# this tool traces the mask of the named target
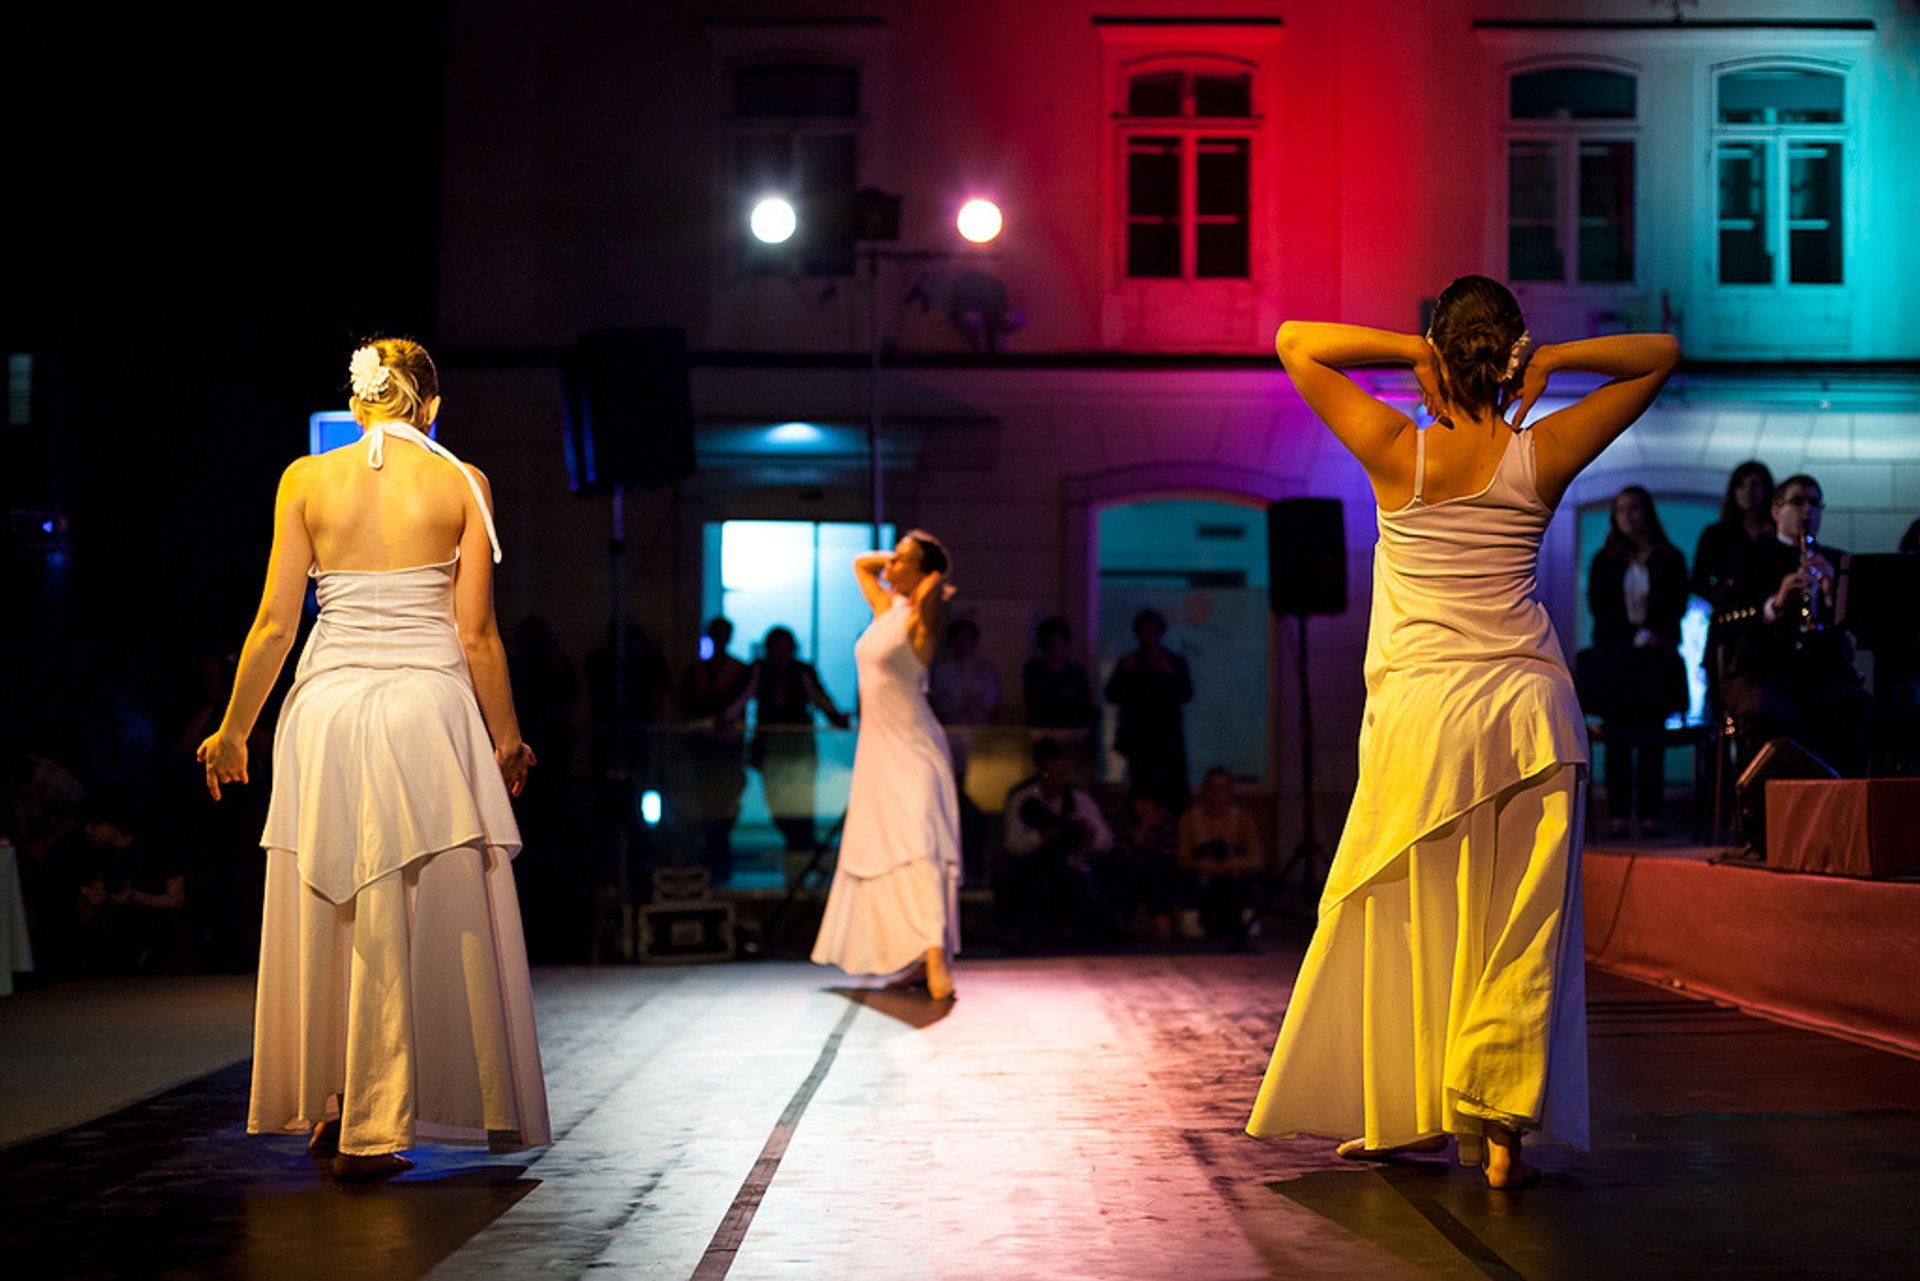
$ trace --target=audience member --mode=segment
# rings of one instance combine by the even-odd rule
[[[1581,696],[1588,712],[1603,718],[1609,834],[1664,835],[1659,819],[1664,790],[1664,725],[1669,714],[1686,711],[1689,685],[1679,651],[1680,627],[1688,596],[1686,564],[1662,528],[1651,494],[1639,485],[1623,488],[1613,500],[1607,537],[1589,572],[1589,602],[1593,620],[1593,648],[1580,655]]]
[[[1054,729],[1090,729],[1098,723],[1099,715],[1085,668],[1071,659],[1072,631],[1064,619],[1052,616],[1040,622],[1035,639],[1040,655],[1029,660],[1023,668],[1023,687],[1027,725],[1037,728]]]
[[[1215,765],[1206,772],[1198,804],[1181,815],[1177,827],[1179,863],[1190,887],[1189,900],[1198,911],[1201,927],[1208,937],[1232,937],[1239,932],[1245,916],[1257,900],[1255,888],[1264,865],[1260,836],[1251,814],[1233,800],[1233,775],[1224,766]]]
[[[584,962],[588,957],[596,869],[589,860],[569,855],[583,846],[576,826],[572,778],[574,735],[573,709],[580,695],[577,670],[544,617],[529,614],[514,627],[507,647],[510,685],[523,739],[539,745],[541,770],[530,776],[514,807],[525,847],[543,853],[515,865],[529,957],[535,963]]]
[[[90,794],[84,804],[80,832],[68,840],[68,880],[77,887],[72,908],[75,969],[87,974],[180,973],[190,970],[191,936],[187,924],[185,875],[178,865],[143,837],[142,825],[124,792],[105,789]]]
[[[193,889],[187,915],[193,924],[195,968],[231,973],[253,972],[259,960],[266,859],[257,852],[270,801],[273,729],[278,712],[271,700],[251,728],[248,746],[252,786],[231,790],[220,804],[213,801],[205,785],[205,768],[195,757],[198,745],[219,726],[236,673],[237,658],[228,652],[206,657],[182,726],[171,738],[167,771],[163,778],[164,817],[170,846],[180,853],[180,867]]]
[[[1835,568],[1845,553],[1816,541],[1823,510],[1822,490],[1814,477],[1798,474],[1780,483],[1773,498],[1774,538],[1749,545],[1734,567],[1725,611],[1726,653],[1721,691],[1724,706],[1738,719],[1746,758],[1768,740],[1786,735],[1799,740],[1846,776],[1863,774],[1868,758],[1871,700],[1852,664],[1852,642],[1843,628],[1834,622]]]
[[[1736,566],[1746,558],[1753,547],[1771,542],[1775,536],[1772,509],[1774,482],[1770,470],[1759,460],[1747,460],[1731,471],[1717,521],[1701,531],[1692,563],[1690,587],[1693,593],[1706,601],[1711,611],[1705,654],[1709,694],[1718,704],[1718,683],[1725,658],[1723,618],[1737,592],[1734,580]]]
[[[1003,881],[1003,901],[1022,942],[1051,939],[1063,928],[1084,941],[1108,941],[1116,935],[1116,917],[1100,890],[1094,863],[1113,848],[1113,835],[1090,792],[1070,782],[1067,749],[1056,739],[1042,738],[1032,748],[1035,775],[1013,786],[1005,802],[1005,844],[1009,859]]]
[[[740,704],[751,698],[755,706],[755,729],[749,752],[750,762],[762,775],[768,806],[790,852],[810,852],[816,845],[814,783],[817,766],[814,709],[821,711],[835,728],[846,729],[852,720],[840,711],[822,685],[813,666],[797,659],[797,641],[791,629],[776,625],[763,638],[763,657],[754,664]]]
[[[978,654],[979,632],[976,623],[963,617],[947,628],[945,649],[931,664],[928,675],[928,698],[932,711],[946,729],[955,778],[964,793],[969,756],[970,727],[991,723],[1000,699],[999,683],[993,665]]]
[[[67,861],[62,857],[67,836],[75,830],[85,790],[74,775],[49,758],[22,751],[0,765],[0,808],[5,810],[16,848],[23,906],[35,965],[34,983],[62,977],[67,968],[73,931],[74,882]]]
[[[1134,922],[1144,916],[1155,938],[1171,939],[1181,897],[1181,871],[1174,817],[1156,790],[1135,787],[1129,798],[1128,820],[1106,864],[1111,870],[1103,891],[1124,920]]]
[[[1104,695],[1119,711],[1113,747],[1127,759],[1130,784],[1158,790],[1173,810],[1184,809],[1190,798],[1182,705],[1191,699],[1194,691],[1187,661],[1164,646],[1166,621],[1156,610],[1144,609],[1136,617],[1132,626],[1139,645],[1120,659],[1108,681]]]
[[[684,672],[680,690],[680,712],[690,724],[685,741],[693,776],[692,792],[685,810],[694,827],[700,859],[716,885],[730,881],[733,868],[731,833],[739,814],[746,780],[743,756],[743,733],[738,711],[752,677],[751,669],[728,651],[735,629],[723,616],[708,621],[701,640],[699,659]]]

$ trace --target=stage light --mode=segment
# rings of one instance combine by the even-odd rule
[[[764,244],[781,244],[790,239],[797,229],[797,216],[792,203],[778,196],[761,199],[753,208],[750,215],[750,228],[754,236]]]
[[[766,439],[770,444],[793,445],[816,444],[824,438],[824,434],[819,427],[811,423],[797,421],[780,424],[768,429]]]
[[[1002,228],[1002,212],[995,203],[985,199],[976,198],[969,200],[961,206],[956,219],[956,225],[959,232],[968,241],[978,244],[989,243],[999,235]]]
[[[649,789],[643,792],[640,799],[641,817],[648,827],[656,826],[661,820],[663,812],[663,803],[661,793],[656,790]]]

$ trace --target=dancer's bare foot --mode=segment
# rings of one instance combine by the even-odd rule
[[[336,1178],[346,1182],[372,1182],[394,1176],[412,1168],[413,1164],[410,1160],[395,1153],[359,1155],[340,1154],[333,1159],[333,1172]]]
[[[1485,1132],[1485,1163],[1482,1171],[1488,1187],[1498,1190],[1514,1191],[1530,1186],[1539,1181],[1540,1171],[1521,1159],[1521,1134],[1497,1125],[1487,1124]]]
[[[925,960],[925,979],[929,995],[936,1001],[948,999],[954,995],[954,985],[944,949],[934,946],[928,949]]]
[[[1387,1160],[1401,1155],[1438,1153],[1445,1150],[1449,1141],[1445,1134],[1437,1134],[1405,1144],[1381,1148],[1366,1148],[1365,1138],[1356,1138],[1339,1144],[1336,1150],[1337,1155],[1346,1160],[1367,1161]]]
[[[308,1153],[315,1158],[329,1158],[337,1155],[341,1126],[340,1120],[334,1119],[320,1122],[314,1126],[309,1140]]]

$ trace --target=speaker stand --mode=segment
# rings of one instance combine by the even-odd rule
[[[1317,888],[1323,884],[1330,865],[1317,835],[1314,793],[1313,743],[1307,646],[1307,614],[1295,614],[1298,630],[1295,667],[1299,697],[1299,737],[1301,792],[1302,837],[1284,866],[1280,869],[1251,915],[1245,919],[1229,951],[1245,951],[1254,926],[1268,914],[1292,873],[1299,871],[1302,909],[1311,915]]]

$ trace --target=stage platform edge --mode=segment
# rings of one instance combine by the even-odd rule
[[[1712,861],[1718,849],[1640,851],[1590,846],[1582,862],[1587,960],[1605,970],[1744,1009],[1777,1020],[1920,1058],[1920,880],[1867,880],[1770,870],[1761,866]]]

